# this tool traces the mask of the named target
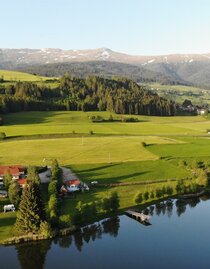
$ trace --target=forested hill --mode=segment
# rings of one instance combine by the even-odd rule
[[[175,115],[175,104],[171,101],[160,97],[156,94],[150,92],[143,87],[128,79],[106,79],[94,76],[83,79],[81,78],[75,78],[68,76],[63,76],[58,82],[56,88],[52,88],[46,87],[46,84],[37,84],[29,82],[19,82],[5,86],[1,86],[0,91],[0,113],[4,113],[21,111],[42,110],[64,110],[101,111],[105,110],[122,114],[127,114],[162,115]]]
[[[188,85],[189,83],[181,79],[177,76],[175,77],[169,73],[166,75],[160,72],[156,71],[149,70],[140,65],[139,66],[128,64],[115,62],[105,61],[93,61],[89,62],[76,62],[54,63],[35,66],[27,65],[18,68],[20,70],[29,73],[43,76],[52,77],[57,77],[61,76],[66,73],[69,73],[77,77],[84,78],[88,76],[98,76],[106,78],[111,78],[114,76],[122,77],[130,79],[140,83],[159,82],[159,83],[168,85],[169,84],[178,85],[176,84]]]

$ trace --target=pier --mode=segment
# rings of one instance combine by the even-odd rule
[[[142,213],[131,210],[127,210],[126,212],[125,210],[125,214],[137,220],[143,224],[147,225],[151,225],[149,221],[150,221],[151,216],[150,215],[146,215]]]

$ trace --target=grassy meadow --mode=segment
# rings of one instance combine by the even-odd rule
[[[121,210],[134,205],[133,199],[137,191],[143,191],[163,185],[159,181],[164,179],[167,185],[175,186],[177,179],[185,178],[190,176],[190,171],[179,165],[180,160],[209,160],[210,138],[206,131],[210,126],[210,119],[201,116],[189,117],[160,117],[138,116],[139,122],[131,123],[120,122],[120,118],[126,116],[111,114],[116,121],[110,122],[92,123],[89,117],[93,115],[99,115],[106,119],[110,117],[110,112],[63,112],[25,112],[2,115],[4,123],[0,128],[0,132],[6,132],[7,139],[0,141],[0,165],[11,164],[34,165],[50,165],[51,159],[56,158],[60,164],[71,168],[82,181],[89,183],[96,180],[100,183],[108,184],[115,183],[142,183],[138,185],[93,188],[90,192],[66,199],[62,207],[62,214],[72,214],[77,201],[87,202],[99,200],[114,189],[119,193]],[[10,235],[15,218],[15,213],[0,213],[0,241]],[[3,199],[0,203],[7,203]]]
[[[206,130],[210,127],[210,121],[201,116],[193,117],[169,117],[135,116],[141,122],[129,123],[121,122],[120,119],[126,115],[116,115],[112,113],[113,117],[120,121],[111,122],[92,123],[89,119],[91,115],[99,115],[107,119],[111,113],[109,112],[87,112],[63,111],[61,112],[23,112],[7,114],[3,116],[4,120],[4,125],[0,127],[1,132],[5,132],[7,136],[17,136],[41,134],[61,134],[66,133],[66,134],[74,132],[78,134],[88,134],[92,130],[95,134],[102,135],[152,135],[150,136],[161,135],[168,136],[176,135],[180,136],[185,135],[190,135],[207,134]]]
[[[50,78],[39,76],[38,76],[27,73],[17,71],[1,70],[0,71],[0,77],[3,77],[5,81],[25,81],[36,82],[49,79]]]

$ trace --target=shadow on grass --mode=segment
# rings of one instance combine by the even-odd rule
[[[14,216],[7,216],[9,217],[5,217],[1,218],[0,216],[0,228],[7,226],[13,225],[15,223],[16,217]],[[8,214],[6,213],[1,213],[4,214]]]
[[[113,163],[115,164],[110,164],[97,167],[92,168],[79,171],[79,173],[91,172],[100,170],[116,166],[120,165],[120,163]]]
[[[80,173],[82,172],[77,173],[81,179],[82,179],[86,182],[90,182],[93,181],[93,176],[95,181],[96,180],[100,182],[98,183],[106,184],[106,183],[110,184],[119,183],[127,183],[136,182],[137,180],[137,177],[150,173],[152,171],[146,171],[133,173],[129,174],[125,174],[113,177],[110,176],[106,174],[104,178],[100,176],[104,175],[103,174],[97,173],[92,174],[91,171],[88,173]],[[141,179],[140,179],[137,181],[141,181]]]
[[[22,112],[12,113],[5,115],[3,115],[4,122],[3,126],[19,125],[32,124],[47,123],[49,120],[49,118],[53,117],[59,114],[59,116],[62,115],[62,112],[48,111],[30,111],[26,112]],[[64,111],[63,114],[65,114]]]

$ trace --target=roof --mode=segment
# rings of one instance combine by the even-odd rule
[[[65,184],[70,186],[71,185],[80,185],[81,183],[79,179],[75,179],[73,180],[69,180],[65,181]]]
[[[12,174],[10,175],[15,175],[19,176],[20,173],[24,171],[24,167],[20,165],[13,165],[11,166],[0,166],[0,175],[2,175],[2,176],[6,174],[7,173]]]
[[[25,185],[27,181],[27,178],[22,178],[24,179],[18,179],[17,181],[19,185]]]

